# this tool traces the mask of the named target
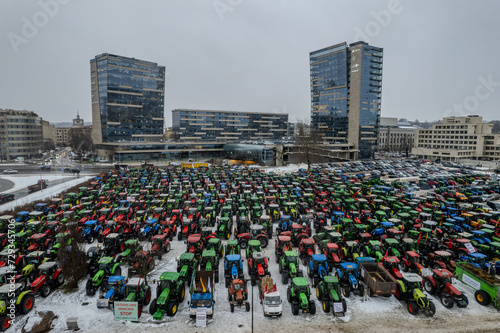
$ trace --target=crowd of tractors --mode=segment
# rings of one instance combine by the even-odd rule
[[[315,315],[317,299],[325,313],[345,315],[351,295],[370,297],[393,295],[402,302],[410,313],[431,316],[437,311],[432,299],[438,300],[447,308],[468,306],[468,298],[452,284],[456,263],[465,262],[493,277],[500,269],[500,214],[483,203],[482,196],[496,197],[500,189],[499,181],[490,181],[487,175],[458,175],[449,178],[432,180],[434,188],[421,197],[405,190],[403,181],[387,184],[381,179],[354,174],[348,175],[319,168],[279,175],[249,168],[216,167],[191,169],[169,166],[162,168],[144,166],[140,168],[105,173],[94,178],[86,187],[34,205],[32,212],[22,211],[0,217],[0,241],[4,250],[0,252],[0,300],[9,303],[7,294],[11,279],[15,284],[16,312],[27,313],[34,307],[35,296],[46,297],[65,282],[57,254],[67,249],[69,225],[79,234],[79,241],[86,242],[86,296],[97,298],[98,308],[113,308],[115,301],[138,302],[140,316],[147,305],[154,320],[175,315],[189,292],[190,315],[194,317],[198,307],[208,308],[207,316],[213,316],[213,296],[217,285],[223,284],[227,291],[228,309],[233,313],[237,307],[250,312],[249,287],[258,286],[264,316],[282,316],[281,297],[276,287],[276,282],[286,286],[286,297],[293,315],[303,312]],[[177,259],[177,270],[163,272],[151,282],[148,277],[158,264],[167,258],[172,247],[185,247],[185,251]],[[2,330],[10,327],[4,309],[0,306]],[[489,295],[476,291],[476,300],[486,306]],[[271,277],[270,265],[278,265],[280,276]],[[482,186],[471,186],[476,181],[481,180]],[[14,232],[13,242],[6,236]]]

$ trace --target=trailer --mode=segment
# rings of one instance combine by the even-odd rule
[[[368,293],[370,297],[378,295],[386,295],[390,296],[396,293],[396,288],[397,282],[391,274],[384,268],[382,263],[378,262],[360,262],[360,275],[368,288]]]
[[[198,309],[199,308],[206,308],[206,314],[208,318],[212,318],[213,314],[214,295],[215,291],[214,275],[214,271],[194,271],[192,276],[190,289],[191,299],[189,304],[190,308],[190,317],[195,319]]]
[[[475,290],[474,297],[479,304],[486,306],[493,302],[494,306],[499,310],[500,304],[499,296],[500,292],[500,279],[485,272],[471,264],[466,262],[455,262],[456,272],[455,272],[457,279],[471,287]]]

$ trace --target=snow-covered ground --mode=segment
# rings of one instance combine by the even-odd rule
[[[52,198],[57,196],[64,191],[72,187],[85,182],[94,177],[90,176],[81,176],[67,181],[63,183],[52,186],[50,184],[50,180],[65,178],[65,176],[53,176],[50,178],[48,176],[43,178],[49,180],[49,186],[43,190],[32,193],[26,196],[6,203],[0,206],[0,214],[13,212],[12,211],[17,207],[30,203],[35,203],[36,201],[40,201]],[[23,188],[35,183],[41,176],[28,176],[26,177],[20,177],[16,180],[15,177],[1,177],[16,182],[15,188]],[[27,181],[23,178],[32,178],[31,181]],[[24,185],[22,186],[18,186],[18,181]],[[11,192],[16,190],[5,191],[7,192]]]
[[[10,193],[14,192],[18,190],[27,188],[29,185],[36,184],[39,179],[45,179],[49,181],[49,187],[51,181],[63,179],[76,178],[75,176],[69,175],[56,175],[50,174],[48,175],[43,174],[39,175],[19,175],[1,176],[0,178],[5,179],[11,181],[15,184],[13,188],[2,192],[6,193]]]

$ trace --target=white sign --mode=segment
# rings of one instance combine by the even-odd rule
[[[462,282],[463,282],[468,285],[477,290],[481,289],[480,282],[477,281],[472,278],[464,273],[462,277]]]
[[[339,313],[344,311],[343,306],[341,302],[335,302],[334,304],[333,302],[333,307],[334,313]]]
[[[114,312],[115,320],[121,320],[138,321],[138,302],[115,302],[114,305]]]
[[[101,298],[97,299],[97,307],[100,308],[107,308],[109,304],[109,300],[104,298]]]
[[[468,253],[472,253],[476,252],[476,250],[473,245],[469,242],[470,243],[465,243],[465,245],[466,249],[470,252]]]
[[[205,307],[199,307],[197,308],[196,319],[196,327],[206,327],[207,315],[206,316],[207,310],[207,308]]]

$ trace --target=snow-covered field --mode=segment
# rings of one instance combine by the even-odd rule
[[[171,318],[165,316],[161,322],[154,322],[146,307],[138,323],[119,321],[115,321],[111,310],[96,308],[97,296],[89,297],[85,295],[85,286],[86,280],[81,282],[78,292],[66,294],[59,290],[55,290],[45,299],[37,295],[35,310],[27,316],[20,317],[10,332],[20,332],[24,325],[31,326],[38,321],[34,318],[39,311],[52,311],[58,316],[53,323],[53,332],[63,332],[67,329],[66,320],[70,317],[77,317],[81,332],[162,332],[166,331],[177,332],[252,332],[252,322],[254,332],[360,332],[500,332],[500,314],[493,306],[483,307],[474,301],[473,289],[454,279],[454,285],[469,298],[469,306],[464,309],[457,308],[447,309],[436,299],[430,296],[437,308],[437,314],[432,318],[427,318],[420,314],[415,317],[408,312],[405,305],[393,297],[380,297],[368,298],[365,302],[361,297],[351,295],[347,301],[348,309],[345,317],[334,317],[330,314],[323,313],[320,302],[316,300],[315,291],[311,286],[311,294],[316,303],[317,311],[315,315],[306,314],[292,315],[290,305],[286,299],[286,285],[281,284],[281,276],[278,271],[278,266],[275,261],[274,246],[275,236],[264,251],[264,255],[270,258],[270,272],[283,299],[283,316],[279,318],[266,318],[263,314],[256,286],[248,300],[253,304],[251,312],[245,312],[243,308],[236,307],[235,312],[231,314],[223,277],[215,287],[215,302],[214,319],[210,320],[206,328],[195,327],[194,321],[189,318],[188,295],[180,306],[177,315]],[[185,244],[174,238],[171,251],[160,261],[156,258],[156,266],[149,280],[156,279],[165,271],[176,271],[176,258],[185,251]],[[51,187],[22,199],[24,203],[56,196],[62,191],[86,180],[91,177],[80,177],[62,184]],[[223,275],[223,260],[219,267],[221,278]],[[144,249],[150,249],[150,243],[143,242]],[[8,206],[17,204],[17,200],[0,207]],[[248,279],[247,264],[244,264],[245,275]],[[302,264],[301,269],[306,273],[306,269]],[[124,266],[121,272],[128,272]]]
[[[2,192],[6,193],[10,193],[14,192],[18,190],[27,188],[29,185],[36,184],[39,179],[45,179],[49,181],[49,186],[51,181],[63,179],[75,178],[77,177],[68,175],[66,176],[49,174],[49,175],[42,174],[40,175],[18,175],[2,176],[1,178],[11,181],[15,184],[13,188]]]

